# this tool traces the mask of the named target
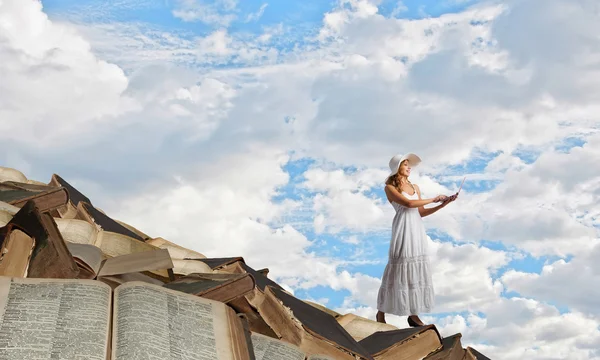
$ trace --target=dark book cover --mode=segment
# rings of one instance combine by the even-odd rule
[[[450,355],[456,355],[455,351],[460,351],[460,359],[462,359],[463,351],[462,346],[460,340],[462,335],[459,333],[446,337],[442,339],[442,349],[428,356],[423,360],[450,360],[455,358]]]
[[[213,270],[232,264],[238,261],[239,261],[244,264],[244,259],[241,257],[230,257],[226,258],[187,258],[183,260],[193,260],[200,261],[204,263],[210,267]]]
[[[367,349],[370,354],[376,354],[396,344],[412,337],[418,334],[426,331],[430,329],[437,331],[434,325],[427,325],[418,327],[401,329],[397,330],[381,331],[376,332],[369,336],[363,339],[359,342],[363,347]]]
[[[88,198],[71,185],[61,177],[54,173],[53,177],[59,184],[67,190],[70,199],[74,206],[74,207],[78,207],[79,202],[85,202],[89,204],[93,204],[92,203],[89,198]]]
[[[244,293],[240,293],[237,295],[241,296],[250,291],[254,288],[254,280],[250,274],[215,274],[209,273],[207,274],[193,274],[187,275],[176,280],[165,284],[163,286],[171,289],[176,290],[190,294],[199,295],[206,293],[211,290],[227,286],[231,286],[232,288],[238,284],[242,284],[239,282],[244,279],[250,279],[249,285],[244,291]]]
[[[295,318],[300,321],[305,329],[329,341],[368,359],[374,359],[369,350],[360,343],[355,341],[352,337],[337,321],[334,317],[308,304],[276,287],[268,287],[282,303],[292,311]]]
[[[1,183],[1,185],[4,185],[12,187],[16,189],[18,189],[30,191],[46,191],[58,188],[56,186],[48,185],[33,184],[17,182],[15,181],[6,181]]]
[[[259,272],[255,270],[246,264],[242,262],[240,264],[245,271],[253,276],[256,282],[256,286],[264,293],[266,286],[271,286],[283,290],[283,288],[278,284],[270,279],[266,276]]]
[[[470,352],[475,356],[477,360],[492,360],[479,352],[475,349],[471,347],[469,347]]]
[[[79,272],[79,270],[68,249],[54,221],[50,215],[40,213],[33,201],[28,201],[6,226],[13,224],[35,239],[35,246],[31,257],[28,277],[39,278],[76,278]]]
[[[100,226],[102,230],[121,234],[135,239],[143,242],[145,240],[137,234],[131,231],[114,220],[108,216],[98,210],[90,204],[85,202],[81,204],[84,208],[94,220],[94,222]]]

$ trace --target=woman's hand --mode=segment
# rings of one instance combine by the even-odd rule
[[[458,196],[458,194],[454,194],[454,195],[447,197],[446,198],[443,202],[443,204],[444,206],[450,203],[451,202],[455,201]]]
[[[440,195],[436,196],[433,200],[433,202],[443,202],[447,201],[448,197],[445,195]]]

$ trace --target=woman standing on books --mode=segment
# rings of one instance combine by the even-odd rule
[[[419,187],[408,180],[411,169],[422,161],[417,155],[410,153],[405,155],[396,155],[389,162],[391,173],[386,181],[385,192],[388,199],[396,211],[392,226],[392,233],[388,263],[384,271],[377,301],[378,312],[376,316],[376,321],[385,323],[385,312],[400,316],[408,316],[408,322],[411,327],[424,325],[417,314],[431,312],[434,302],[434,292],[427,248],[427,237],[422,218],[434,213],[456,199],[457,194],[450,196],[439,195],[434,198],[422,199]],[[438,202],[442,204],[432,208],[424,208],[425,205]]]

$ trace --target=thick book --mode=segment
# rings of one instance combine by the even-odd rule
[[[461,339],[462,335],[459,333],[446,337],[442,339],[442,349],[426,357],[424,360],[462,360],[465,356],[465,350],[462,346]]]
[[[80,202],[77,206],[77,213],[76,218],[87,221],[95,225],[102,230],[120,234],[137,240],[144,243],[144,238],[120,224],[90,204],[85,202]]]
[[[28,277],[41,278],[77,278],[79,272],[79,268],[74,261],[58,228],[52,217],[46,213],[40,213],[33,201],[28,201],[12,218],[6,226],[14,225],[20,229],[35,240],[34,248],[29,262]]]
[[[258,333],[269,336],[276,336],[275,332],[265,321],[259,312],[259,309],[264,299],[264,291],[267,286],[272,286],[279,289],[283,289],[278,284],[268,278],[262,273],[255,270],[246,264],[241,256],[231,258],[201,259],[199,261],[205,262],[213,267],[215,272],[237,274],[251,274],[255,280],[256,285],[252,291],[248,293],[243,297],[231,302],[229,304],[239,312],[246,314],[249,324],[251,330]]]
[[[0,352],[8,359],[62,359],[115,360],[169,359],[188,360],[206,359],[217,360],[254,360],[253,346],[249,334],[242,321],[231,308],[220,302],[141,282],[129,282],[113,289],[100,281],[68,279],[39,279],[0,277],[0,336],[3,340],[0,344]]]
[[[384,331],[398,330],[398,328],[390,324],[378,322],[350,313],[335,318],[341,326],[357,341],[359,341],[375,333],[375,332]]]
[[[194,257],[192,258],[185,258],[185,260],[193,260],[202,262],[209,266],[213,270],[218,270],[223,268],[229,265],[234,264],[238,262],[245,263],[243,257],[238,257],[216,258],[210,258],[200,257],[198,258]]]
[[[171,242],[161,237],[146,239],[145,242],[152,245],[163,249],[167,249],[173,259],[185,260],[187,259],[199,259],[206,258],[203,254],[186,248]],[[189,261],[195,261],[191,260]]]
[[[323,354],[307,354],[298,347],[284,341],[252,332],[251,336],[253,348],[256,360],[335,360],[337,358]]]
[[[96,226],[88,221],[77,219],[66,219],[56,218],[55,221],[64,239],[69,242],[73,243],[94,245],[100,249],[105,256],[114,257],[138,252],[158,250],[158,248],[142,241],[117,233],[100,229]]]
[[[171,282],[167,283],[162,286],[175,290],[181,291],[190,294],[207,298],[226,303],[241,297],[253,290],[255,286],[255,279],[249,274],[228,274],[206,273],[193,273]]]
[[[306,300],[302,300],[306,303],[316,308],[329,314],[335,318],[337,319],[338,318],[342,316],[343,315],[339,313],[331,309],[330,309],[323,305],[318,303]]]
[[[133,273],[146,273],[150,272],[165,279],[169,278],[168,270],[173,268],[173,263],[167,250],[161,249],[139,252],[107,258],[103,255],[101,250],[95,246],[87,244],[66,243],[73,258],[80,268],[80,273],[79,278],[96,279]]]
[[[27,277],[29,262],[35,246],[35,240],[15,225],[10,225],[5,227],[0,228],[0,276],[23,277]]]
[[[27,201],[32,200],[41,212],[51,211],[67,204],[69,200],[67,191],[63,188],[49,188],[41,191],[29,189],[23,186],[20,187],[12,184],[0,183],[0,201],[8,203],[17,207],[22,207]]]
[[[85,202],[89,204],[92,204],[91,200],[83,194],[57,174],[53,174],[49,183],[50,186],[61,187],[66,189],[69,195],[69,202],[64,206],[58,208],[57,211],[60,217],[65,218],[74,218],[77,213],[77,207],[80,202]]]
[[[441,349],[442,347],[442,339],[437,329],[433,324],[425,326],[395,330],[377,332],[364,339],[359,342],[376,360],[404,360],[421,359]]]
[[[279,338],[298,347],[304,352],[309,355],[321,354],[330,356],[336,359],[365,359],[372,360],[373,357],[366,348],[356,341],[352,337],[332,316],[312,306],[276,287],[266,286],[264,300],[259,307],[259,311],[266,323],[272,328]]]
[[[465,352],[465,356],[464,359],[467,360],[491,360],[491,359],[482,354],[478,351],[475,349],[471,347],[467,347]]]

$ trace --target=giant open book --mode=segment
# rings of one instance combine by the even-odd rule
[[[113,291],[110,286],[95,280],[45,279],[0,277],[0,353],[4,359],[62,359],[113,360],[254,360],[250,334],[234,311],[223,303],[183,293],[156,285],[140,282],[129,282],[119,286]]]

